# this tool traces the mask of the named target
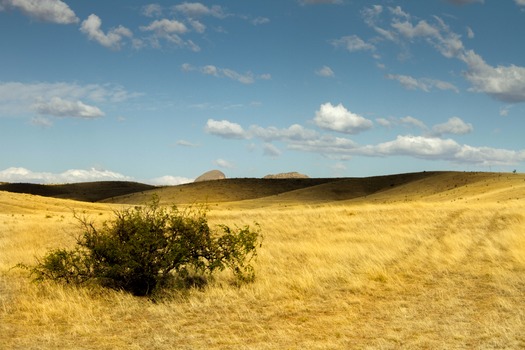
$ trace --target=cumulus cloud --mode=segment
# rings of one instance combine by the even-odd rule
[[[197,71],[205,75],[210,75],[219,78],[227,78],[239,82],[243,84],[253,84],[257,80],[271,80],[271,74],[264,74],[256,75],[251,72],[247,72],[243,74],[237,72],[231,69],[227,68],[223,68],[217,67],[213,65],[209,65],[198,67],[193,66],[188,63],[184,63],[181,67],[182,71],[188,72]]]
[[[458,162],[471,163],[485,166],[498,165],[513,165],[525,161],[525,150],[518,151],[485,147],[475,147],[467,145],[463,145],[459,151],[454,156],[454,160]]]
[[[158,177],[150,180],[144,181],[147,183],[156,186],[175,186],[183,184],[190,183],[194,181],[194,179],[190,178],[167,175],[165,176]]]
[[[335,106],[330,103],[326,103],[321,105],[319,110],[317,111],[313,122],[319,127],[323,129],[350,134],[355,134],[368,129],[372,127],[373,122],[357,114],[353,113],[348,110],[341,104]]]
[[[47,22],[62,24],[71,24],[78,23],[79,19],[66,3],[60,0],[0,0],[0,10],[12,8],[22,11],[25,15]]]
[[[249,132],[249,137],[256,137],[264,140],[265,141],[273,141],[277,140],[282,141],[295,142],[309,140],[313,140],[319,137],[316,131],[304,128],[304,127],[298,124],[294,124],[289,127],[280,129],[272,126],[265,128],[260,126],[254,125],[250,127]]]
[[[173,33],[182,34],[188,31],[187,27],[181,22],[176,20],[162,19],[160,20],[156,20],[151,23],[147,26],[141,27],[141,30],[148,31],[153,31],[161,35],[167,35]]]
[[[148,26],[141,26],[140,30],[144,32],[151,32],[152,34],[148,39],[149,43],[154,47],[159,48],[161,45],[159,40],[163,39],[179,47],[187,47],[196,52],[201,48],[190,40],[186,41],[182,39],[181,35],[186,34],[189,30],[185,24],[177,20],[163,19],[152,21]]]
[[[39,114],[60,117],[73,117],[89,119],[96,118],[104,116],[104,114],[98,107],[87,105],[80,101],[75,101],[65,100],[59,97],[54,97],[49,101],[42,101],[35,104],[31,107]]]
[[[435,137],[416,136],[408,135],[400,135],[395,140],[382,143],[375,146],[364,148],[370,150],[372,155],[406,155],[418,158],[433,159],[439,159],[444,157],[449,158],[461,149],[460,145],[452,139],[443,139]]]
[[[107,170],[101,170],[93,168],[87,170],[83,169],[73,169],[67,170],[61,173],[39,172],[34,172],[25,168],[19,167],[13,167],[0,171],[0,181],[9,182],[23,182],[49,184],[74,183],[79,182],[102,181],[129,181],[131,178],[121,174]]]
[[[333,71],[330,67],[326,66],[324,66],[315,72],[315,73],[320,76],[323,77],[334,77],[335,75]]]
[[[224,120],[220,121],[209,120],[206,126],[208,133],[221,137],[231,139],[258,139],[264,142],[263,149],[264,155],[276,157],[283,152],[271,143],[275,141],[282,143],[289,150],[319,154],[329,158],[341,160],[356,156],[373,157],[405,156],[428,160],[440,160],[463,164],[472,164],[481,166],[496,165],[514,165],[525,161],[525,150],[516,151],[512,150],[462,144],[451,138],[444,138],[444,134],[461,135],[473,132],[473,126],[458,117],[453,117],[444,123],[434,125],[430,130],[422,120],[409,116],[401,118],[390,117],[376,119],[379,124],[386,127],[405,125],[414,126],[424,131],[424,135],[398,135],[394,140],[366,145],[361,145],[347,137],[339,137],[329,133],[324,133],[309,129],[297,124],[292,125],[288,128],[264,127],[257,125],[251,125],[247,130],[238,124]],[[314,123],[321,128],[332,131],[354,131],[362,122],[367,126],[371,126],[371,122],[362,117],[358,118],[341,105],[334,106],[327,102],[317,111]]]
[[[82,22],[80,30],[86,35],[89,39],[97,42],[103,46],[108,48],[118,50],[121,46],[124,38],[132,38],[133,36],[132,32],[128,28],[121,26],[119,26],[110,30],[105,34],[101,28],[102,22],[100,18],[96,14],[91,14],[87,19]]]
[[[21,183],[54,184],[59,184],[102,181],[137,181],[133,178],[113,171],[93,168],[87,169],[71,169],[60,173],[44,172],[37,172],[21,167],[11,167],[0,171],[0,182]],[[141,181],[141,182],[157,186],[173,186],[193,182],[194,179],[175,176],[168,175]]]
[[[63,111],[70,111],[72,115],[77,117],[88,116],[94,117],[102,113],[98,107],[93,106],[93,103],[119,103],[138,96],[141,94],[128,92],[123,87],[116,85],[106,85],[92,84],[82,85],[74,83],[59,82],[57,83],[44,83],[46,82],[32,83],[8,82],[4,83],[0,82],[0,115],[13,116],[38,113],[43,114],[64,116]],[[90,100],[90,104],[85,102]]]
[[[515,0],[515,3],[519,6],[525,6],[525,0]]]
[[[457,117],[451,117],[446,123],[434,125],[432,129],[433,135],[438,136],[444,134],[451,134],[460,135],[467,134],[473,131],[473,126],[469,123],[465,123],[461,118]]]
[[[356,35],[351,35],[349,36],[345,36],[341,38],[332,40],[330,42],[334,47],[338,48],[342,48],[348,50],[349,52],[364,51],[375,51],[375,46],[364,41]]]
[[[468,70],[463,74],[472,85],[471,91],[485,93],[500,101],[513,103],[525,102],[525,67],[521,67],[513,65],[507,66],[501,66],[493,67],[486,63],[481,56],[477,55],[473,50],[468,50],[458,57],[467,64]]]
[[[230,122],[226,120],[217,121],[212,119],[209,119],[206,124],[205,129],[207,133],[229,139],[243,139],[247,138],[247,134],[240,124]]]

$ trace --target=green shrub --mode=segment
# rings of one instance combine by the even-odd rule
[[[236,284],[254,280],[254,271],[250,262],[256,255],[261,239],[258,224],[253,230],[249,226],[233,229],[224,225],[218,226],[219,230],[213,231],[208,225],[205,209],[197,207],[180,210],[176,207],[168,208],[160,207],[158,198],[154,198],[147,206],[136,207],[115,212],[115,218],[99,227],[85,217],[74,216],[79,220],[83,233],[77,240],[77,247],[73,250],[57,249],[49,252],[30,270],[36,281],[47,279],[68,283],[78,284],[94,282],[106,287],[124,290],[138,296],[150,295],[154,291],[167,286],[176,279],[180,285],[186,287],[205,284],[211,275],[218,270],[230,269],[234,273]]]

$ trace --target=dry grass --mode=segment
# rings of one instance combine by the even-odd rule
[[[74,241],[69,233],[75,227],[69,206],[101,219],[108,217],[113,207],[0,192],[0,349],[53,349],[57,348],[100,349],[285,349],[506,348],[525,348],[525,203],[520,198],[523,187],[498,181],[497,185],[471,184],[459,195],[457,186],[437,192],[421,185],[407,198],[407,191],[363,200],[311,205],[288,202],[286,207],[276,202],[259,209],[251,202],[213,206],[209,215],[211,223],[242,224],[258,221],[266,238],[256,265],[257,281],[240,289],[229,285],[227,276],[221,276],[206,289],[174,294],[158,303],[112,291],[63,287],[52,284],[36,285],[28,281],[24,271],[9,269],[18,262],[28,263],[52,247],[71,246]]]

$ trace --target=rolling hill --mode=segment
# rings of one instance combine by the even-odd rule
[[[0,191],[4,191],[16,193],[22,193],[50,197],[90,202],[95,202],[116,196],[120,196],[131,193],[139,193],[143,191],[151,190],[155,188],[154,186],[133,182],[117,181],[104,181],[100,182],[90,182],[55,185],[47,185],[24,183],[0,183]]]
[[[525,301],[525,174],[446,172],[423,172],[361,178],[272,180],[254,179],[229,179],[161,188],[133,183],[97,183],[50,186],[3,184],[0,195],[0,349],[54,349],[58,348],[115,349],[172,349],[174,344],[185,344],[188,349],[235,349],[249,347],[255,349],[318,349],[389,348],[430,349],[441,348],[512,349],[525,348],[523,305]],[[49,283],[32,283],[26,270],[12,268],[18,264],[32,264],[50,249],[73,247],[81,230],[74,214],[85,215],[98,225],[111,218],[122,205],[109,203],[139,204],[148,200],[156,192],[165,204],[203,202],[213,203],[207,216],[213,226],[220,224],[240,227],[257,223],[265,237],[255,264],[256,280],[242,287],[232,284],[230,275],[222,273],[205,288],[170,292],[157,301],[133,297],[121,292]],[[5,192],[11,190],[34,192],[30,194]],[[97,198],[104,202],[88,203]]]
[[[134,205],[146,203],[155,193],[159,196],[162,204],[220,203],[244,201],[247,206],[251,200],[253,206],[301,203],[325,203],[337,201],[397,202],[419,200],[442,201],[467,200],[525,198],[525,174],[478,172],[444,172],[420,172],[358,178],[296,178],[282,179],[236,178],[199,182],[175,186],[157,187],[134,182],[96,182],[56,185],[16,184],[0,184],[0,191],[5,191],[81,201],[126,204]]]

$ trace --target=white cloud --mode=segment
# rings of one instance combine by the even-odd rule
[[[457,117],[451,117],[446,123],[434,125],[432,129],[433,135],[451,134],[460,135],[466,134],[472,132],[473,128],[472,124],[464,122],[461,118]]]
[[[473,39],[475,36],[475,34],[473,30],[471,29],[473,28],[468,27],[466,28],[467,32],[467,36],[469,39]]]
[[[467,50],[464,46],[460,35],[454,33],[446,23],[439,17],[434,17],[435,23],[430,23],[422,19],[415,25],[411,23],[409,14],[402,21],[398,16],[392,19],[391,25],[400,37],[411,41],[417,38],[423,39],[429,43],[445,57],[458,59],[467,65],[467,70],[463,75],[472,85],[469,91],[485,93],[494,98],[504,102],[516,103],[525,102],[525,67],[513,65],[494,67],[485,62],[482,57],[471,50]],[[456,87],[449,83],[435,80],[417,79],[408,76],[396,75],[388,75],[387,78],[399,80],[405,87],[427,91],[432,87],[444,90],[459,91]],[[367,24],[374,27],[378,11],[368,9],[363,16]],[[473,36],[473,32],[467,28],[467,35]],[[456,1],[456,3],[467,3],[464,1]]]
[[[107,34],[103,32],[101,28],[102,22],[100,18],[96,14],[91,14],[87,19],[82,22],[80,30],[86,35],[87,35],[89,39],[97,42],[103,46],[108,48],[118,50],[122,46],[122,41],[125,37],[132,38],[133,34],[128,28],[121,26],[109,30]]]
[[[247,133],[239,124],[222,121],[217,127],[213,127],[215,135],[233,139],[259,138],[266,142],[263,150],[265,155],[272,156],[277,156],[281,154],[281,150],[269,143],[275,141],[283,142],[289,150],[315,153],[335,159],[348,159],[353,156],[377,157],[398,156],[405,156],[428,160],[443,160],[458,163],[465,163],[483,166],[494,165],[513,165],[525,161],[525,150],[519,151],[462,145],[452,139],[439,137],[443,133],[456,134],[463,134],[472,131],[472,126],[457,118],[450,118],[448,122],[434,126],[431,134],[426,136],[398,135],[395,140],[369,145],[360,145],[347,137],[338,137],[328,134],[321,134],[298,125],[283,129],[272,127],[264,128],[253,124]],[[425,124],[413,117],[406,117],[398,120],[381,118],[382,124],[389,126],[400,123],[414,125],[426,129]],[[230,163],[215,162],[222,167],[233,167]]]
[[[226,160],[220,158],[216,160],[215,159],[214,164],[222,168],[231,169],[235,168],[234,164]]]
[[[199,145],[185,140],[178,140],[176,143],[177,146],[189,147],[193,148],[194,147],[199,147]]]
[[[342,137],[335,137],[331,135],[320,135],[317,139],[301,140],[295,142],[291,142],[288,144],[288,148],[293,150],[309,152],[331,156],[329,155],[345,155],[347,156],[354,153],[359,149],[359,145],[350,139]]]
[[[403,136],[399,135],[395,140],[386,142],[370,147],[372,151],[372,155],[406,155],[421,158],[431,159],[435,158],[439,159],[446,158],[451,158],[455,153],[459,151],[461,147],[458,143],[451,139],[443,139],[435,137],[414,136],[410,135]]]
[[[220,71],[224,76],[228,78],[239,82],[245,84],[250,84],[254,83],[255,79],[254,75],[250,72],[248,72],[244,74],[239,73],[233,70],[225,68],[221,68]]]
[[[515,0],[515,3],[519,6],[525,6],[525,0]]]
[[[7,169],[0,171],[0,181],[9,182],[24,182],[50,184],[85,182],[96,181],[128,181],[132,180],[131,178],[121,174],[107,170],[100,170],[93,168],[87,170],[79,169],[75,169],[67,170],[61,173],[40,172],[36,172],[20,167],[12,167]]]
[[[502,149],[498,149],[487,147],[474,147],[467,145],[463,145],[459,151],[454,155],[454,160],[458,162],[472,163],[485,166],[496,165],[513,165],[525,161],[525,151],[518,151]]]
[[[227,78],[239,82],[243,84],[253,84],[257,80],[271,80],[271,74],[264,74],[256,75],[251,72],[247,72],[243,74],[237,72],[231,69],[227,68],[223,68],[217,67],[213,65],[208,65],[199,67],[195,67],[187,63],[181,64],[181,69],[186,72],[198,71],[205,75],[210,75],[219,78]]]
[[[266,156],[275,157],[280,156],[282,152],[275,146],[274,145],[269,143],[265,143],[264,146],[263,150],[263,154]]]
[[[152,32],[151,36],[147,38],[147,40],[153,48],[161,48],[160,39],[166,40],[166,41],[179,47],[186,47],[195,52],[200,51],[200,48],[190,40],[186,41],[182,39],[180,35],[187,33],[188,29],[186,25],[180,21],[167,19],[160,19],[152,22],[146,26],[141,26],[140,30],[144,32]]]
[[[320,76],[323,77],[334,77],[335,75],[333,71],[330,67],[326,66],[324,66],[315,72],[315,73]]]
[[[18,9],[28,16],[44,21],[60,24],[69,24],[78,23],[79,19],[66,3],[60,0],[0,0],[0,11],[5,8],[9,9],[10,8]]]
[[[418,37],[439,36],[439,30],[429,24],[424,20],[420,20],[416,26],[413,26],[411,22],[405,21],[406,22],[394,21],[391,26],[396,29],[400,34],[407,38],[412,39]]]
[[[412,90],[418,90],[416,89],[422,90],[428,92],[429,90],[428,86],[415,78],[405,75],[400,75],[388,74],[387,73],[386,78],[392,80],[396,80],[407,89]]]
[[[430,92],[434,88],[441,90],[450,90],[459,93],[459,89],[454,85],[450,83],[435,79],[425,78],[418,79],[410,76],[404,75],[387,74],[385,77],[391,80],[396,80],[403,86],[407,89],[412,90],[421,90],[426,92]]]
[[[80,101],[75,101],[65,100],[59,97],[54,97],[48,101],[41,101],[36,103],[31,107],[39,114],[60,117],[74,117],[88,119],[96,118],[104,116],[104,114],[98,107],[87,105]]]
[[[92,168],[88,169],[71,169],[60,173],[44,172],[35,172],[22,167],[12,167],[7,169],[0,171],[0,182],[21,183],[58,184],[103,181],[136,181],[134,178],[115,172],[108,170]],[[141,182],[157,186],[173,186],[193,182],[194,179],[175,176],[168,175],[142,181]]]
[[[276,140],[283,141],[295,142],[309,140],[313,140],[319,137],[317,132],[313,130],[305,129],[302,125],[294,124],[289,127],[284,129],[280,129],[275,127],[269,127],[265,128],[255,125],[251,126],[249,132],[250,137],[257,137],[262,139],[266,141],[272,141]]]
[[[469,50],[458,57],[467,64],[469,70],[463,74],[472,85],[471,91],[485,93],[499,100],[512,103],[525,102],[525,67],[521,67],[513,65],[507,66],[501,66],[493,67],[487,64],[482,58],[473,51]]]
[[[162,7],[158,4],[149,4],[142,7],[142,14],[147,17],[158,17],[162,15]]]
[[[150,184],[156,186],[175,186],[183,184],[190,183],[194,181],[194,179],[190,178],[173,176],[169,175],[158,177],[150,180],[144,181],[148,184]]]
[[[140,27],[141,30],[146,31],[153,31],[157,33],[157,35],[164,37],[169,35],[173,33],[179,34],[183,34],[188,31],[187,27],[181,22],[176,20],[162,19],[160,20],[156,20],[151,23],[147,26]]]
[[[173,6],[173,11],[182,13],[188,17],[193,17],[212,16],[218,18],[224,18],[228,15],[220,5],[216,5],[209,7],[200,3],[191,3],[185,2],[178,5]]]
[[[427,127],[425,124],[425,123],[418,119],[411,116],[408,116],[400,118],[400,121],[402,124],[414,126],[416,127],[424,130],[428,128]]]
[[[30,123],[31,125],[40,127],[47,128],[51,127],[53,124],[51,120],[42,116],[38,116],[31,118]]]
[[[190,19],[188,20],[193,29],[198,33],[204,33],[206,29],[206,27],[204,24],[197,20],[193,19]]]
[[[511,107],[513,106],[511,105],[506,105],[508,106],[501,107],[500,110],[499,115],[503,117],[505,117],[509,115]]]
[[[141,94],[127,92],[122,86],[108,84],[104,85],[94,84],[81,85],[74,83],[67,83],[63,82],[53,83],[44,83],[46,82],[32,83],[8,82],[4,83],[0,82],[0,114],[7,116],[34,114],[36,105],[42,111],[48,109],[58,109],[52,106],[58,107],[62,101],[88,101],[96,103],[119,103],[138,96]],[[77,110],[83,107],[76,105]],[[98,114],[92,110],[91,114]],[[92,106],[85,103],[81,102],[87,106]]]
[[[355,35],[350,36],[345,36],[339,39],[335,39],[330,41],[333,46],[337,48],[344,48],[350,52],[363,51],[375,51],[375,46],[371,44],[367,43],[357,36]]]
[[[373,5],[372,7],[363,9],[361,12],[361,14],[365,23],[384,38],[390,41],[397,42],[396,33],[393,31],[382,28],[378,25],[380,15],[383,13],[383,6],[379,5]],[[405,13],[399,7],[399,12],[396,7],[396,9],[391,9],[391,13],[396,16],[402,13],[402,18],[409,18],[409,15]]]
[[[265,17],[258,17],[250,21],[254,25],[259,25],[266,24],[270,22],[270,19]]]
[[[394,124],[392,120],[384,118],[377,118],[375,122],[381,126],[386,127],[390,127]]]
[[[408,13],[404,12],[400,6],[396,6],[395,8],[393,7],[389,7],[390,12],[395,16],[400,17],[398,18],[403,18],[407,19],[411,17],[410,16]]]
[[[342,176],[347,169],[347,167],[344,163],[338,162],[331,166],[331,168],[335,176]]]
[[[321,105],[319,110],[316,113],[314,120],[315,124],[321,128],[327,130],[335,131],[350,134],[355,134],[372,127],[373,122],[361,116],[349,111],[341,104],[334,106],[330,103],[326,103]]]
[[[247,134],[244,130],[239,124],[230,122],[226,120],[217,121],[209,118],[205,127],[205,131],[210,134],[218,136],[229,139],[243,139],[247,138]]]

